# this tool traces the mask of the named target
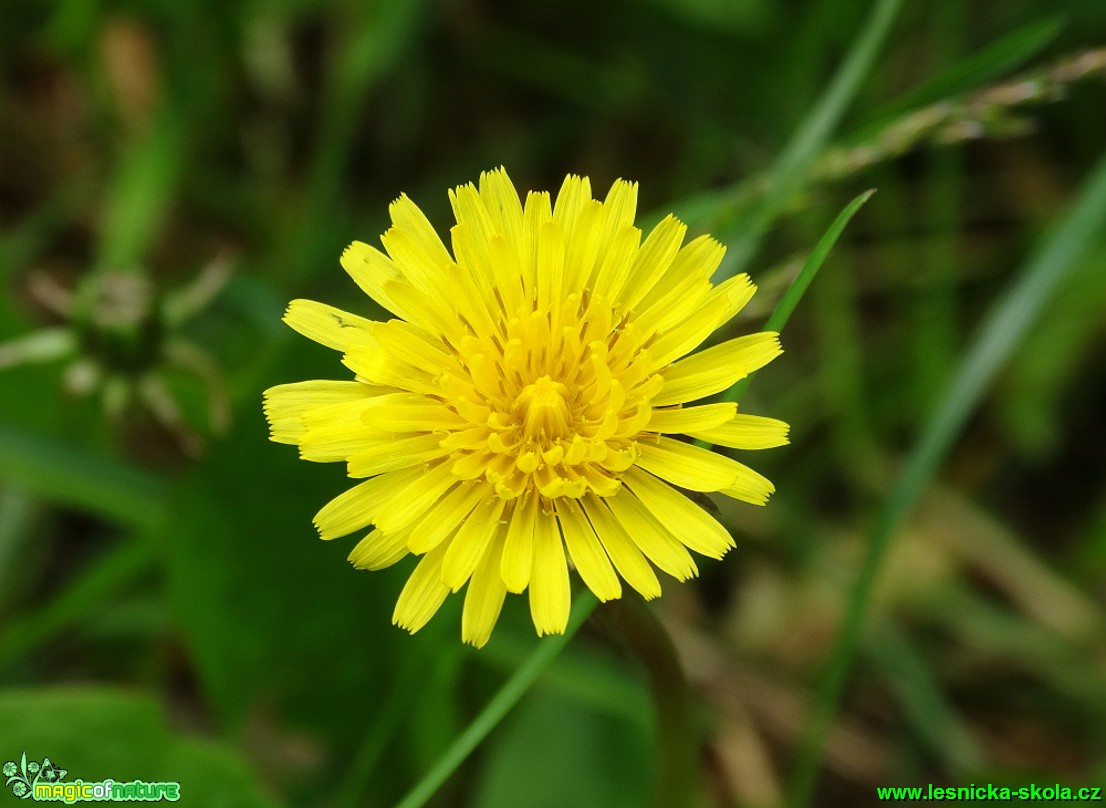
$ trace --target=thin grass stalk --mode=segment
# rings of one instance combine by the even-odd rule
[[[455,740],[438,761],[398,804],[396,808],[421,808],[471,753],[490,733],[525,694],[571,639],[598,603],[588,590],[577,596],[566,631],[563,635],[555,635],[541,641],[531,654],[499,690],[470,724]]]

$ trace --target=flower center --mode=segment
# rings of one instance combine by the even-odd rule
[[[637,436],[651,417],[649,402],[664,382],[652,370],[639,329],[616,313],[603,297],[572,294],[554,306],[498,316],[492,333],[463,340],[455,352],[457,366],[441,378],[443,401],[466,422],[442,440],[441,446],[451,451],[450,467],[457,478],[490,482],[505,500],[536,491],[546,498],[583,497],[588,492],[610,497],[620,488],[620,474],[635,461]]]
[[[566,399],[569,393],[568,388],[562,383],[555,381],[547,374],[534,382],[525,386],[515,401],[513,414],[522,425],[524,438],[542,444],[549,444],[552,440],[571,437],[572,418]]]

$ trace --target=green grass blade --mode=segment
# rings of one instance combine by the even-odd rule
[[[143,271],[147,250],[157,237],[181,174],[183,157],[179,124],[174,115],[166,110],[149,133],[123,155],[105,205],[103,231],[96,268],[101,271]]]
[[[799,755],[789,803],[793,808],[809,804],[826,735],[832,722],[857,645],[875,581],[896,530],[937,469],[960,430],[1005,361],[1009,358],[1059,283],[1086,249],[1099,237],[1106,223],[1106,158],[1101,159],[1074,204],[991,315],[958,370],[936,411],[930,418],[872,532],[868,550],[848,603],[847,612],[815,698],[813,713]]]
[[[869,75],[879,51],[902,4],[902,0],[878,0],[848,56],[824,94],[804,120],[777,160],[770,174],[771,179],[762,199],[749,216],[733,221],[732,210],[725,225],[712,227],[718,237],[729,246],[727,258],[720,271],[721,277],[728,277],[740,271],[753,256],[764,234],[791,197],[800,187],[809,168],[823,151],[865,78]]]
[[[490,733],[522,697],[562,650],[596,606],[597,600],[588,590],[576,597],[568,627],[564,634],[543,639],[525,661],[446,751],[435,765],[403,799],[396,808],[421,808],[468,756]]]
[[[417,654],[408,654],[403,657],[395,689],[384,702],[382,707],[367,729],[366,733],[343,777],[342,783],[334,800],[334,808],[354,808],[364,803],[366,789],[378,764],[394,735],[425,686],[427,675],[427,660]]]
[[[19,430],[0,422],[0,480],[10,481],[44,498],[72,505],[108,518],[125,525],[144,527],[154,525],[163,517],[169,490],[165,479],[111,457],[95,455],[75,449],[55,441]]]
[[[882,621],[874,627],[872,646],[868,652],[872,666],[883,676],[907,723],[932,758],[942,762],[946,769],[964,779],[983,768],[983,757],[966,724],[945,692],[930,659],[914,644],[906,633],[890,622]]]
[[[884,127],[892,120],[908,112],[967,92],[999,78],[1016,69],[1038,54],[1055,39],[1064,27],[1064,18],[1053,16],[1027,24],[980,51],[965,58],[879,111],[874,122],[862,127],[855,137],[859,140],[865,140]]]
[[[80,573],[71,584],[46,605],[8,623],[0,634],[0,670],[5,669],[33,650],[45,646],[58,635],[90,619],[108,598],[150,575],[150,570],[156,566],[159,556],[158,548],[148,535],[138,532],[123,539],[121,543]]]
[[[800,301],[843,231],[853,217],[875,192],[872,188],[857,197],[840,213],[820,240],[800,271],[783,295],[767,321],[764,330],[777,332],[781,331]],[[723,394],[723,401],[740,401],[755,374],[751,374],[736,383]]]

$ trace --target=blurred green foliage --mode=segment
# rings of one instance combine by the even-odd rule
[[[627,0],[549,4],[470,0],[246,3],[14,2],[0,14],[0,760],[51,756],[78,778],[181,780],[183,795],[203,805],[394,805],[537,646],[523,600],[510,598],[495,639],[479,653],[459,645],[456,603],[412,639],[388,624],[409,565],[366,575],[345,564],[346,545],[316,541],[309,517],[343,486],[342,469],[306,466],[267,439],[258,396],[270,384],[340,374],[327,350],[289,338],[278,319],[286,300],[305,295],[380,317],[337,267],[344,245],[382,232],[389,200],[407,191],[443,232],[449,223],[446,189],[504,163],[520,188],[557,188],[565,172],[639,180],[645,220],[673,211],[732,246],[727,270],[746,269],[762,288],[739,328],[759,328],[838,211],[868,187],[880,190],[852,222],[786,329],[786,354],[752,384],[741,408],[790,421],[793,445],[756,458],[780,490],[765,511],[720,504],[740,548],[689,585],[668,584],[658,605],[698,695],[702,805],[780,805],[806,775],[817,805],[868,804],[874,785],[1032,780],[1087,785],[1106,779],[1106,471],[1106,372],[1106,236],[1088,178],[1105,153],[1106,7],[1100,0],[905,3]],[[590,623],[439,795],[437,805],[632,806],[648,802],[657,753],[653,713],[640,664]],[[138,277],[158,292],[135,316],[163,323],[137,366],[83,338],[50,361],[20,362],[19,342],[49,327],[68,334],[91,296],[99,322],[133,300],[104,300],[105,278]],[[841,709],[825,673],[878,517],[913,500],[887,524],[887,552],[870,564],[872,597],[840,673]],[[1012,290],[1024,300],[1012,328],[988,330],[987,313]],[[811,717],[824,717],[825,755],[810,756]],[[1026,280],[1048,260],[1056,294]],[[162,313],[187,297],[196,311],[167,323]],[[232,405],[229,429],[217,417],[221,395]]]

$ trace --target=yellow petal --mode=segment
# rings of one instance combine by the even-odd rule
[[[496,232],[495,222],[481,195],[471,182],[457,187],[449,192],[449,199],[457,223],[470,229],[478,239],[487,242]]]
[[[395,393],[376,397],[370,400],[361,415],[363,423],[379,430],[387,432],[448,431],[465,425],[464,419],[441,402],[423,395],[408,393]]]
[[[446,551],[443,545],[426,554],[416,567],[400,594],[393,615],[392,623],[414,633],[424,626],[437,611],[450,591],[441,581],[440,569]]]
[[[336,428],[340,427],[350,429],[363,425],[362,414],[366,407],[370,406],[380,396],[393,392],[393,388],[384,388],[365,384],[367,390],[382,391],[378,395],[318,406],[310,409],[303,414],[303,423],[308,433],[314,430],[324,428]]]
[[[367,451],[389,440],[389,436],[382,436],[380,432],[369,427],[357,420],[351,424],[338,422],[325,426],[308,428],[300,439],[300,458],[313,462],[345,462],[354,455]]]
[[[436,547],[444,540],[455,532],[462,522],[479,503],[492,495],[491,486],[485,483],[462,483],[438,500],[434,505],[410,532],[408,540],[410,550],[418,555]]]
[[[451,257],[431,224],[421,210],[407,195],[403,194],[390,205],[389,211],[395,229],[407,235],[413,252],[411,264],[417,263],[417,271],[424,282],[433,284],[435,275],[452,262]],[[406,264],[402,264],[401,269],[411,277]],[[416,285],[420,285],[413,276]]]
[[[426,395],[440,394],[440,386],[437,382],[436,376],[420,367],[409,364],[386,352],[377,345],[368,348],[356,347],[343,356],[342,363],[356,374],[357,378],[372,384],[398,390]]]
[[[646,428],[650,431],[665,433],[683,433],[688,434],[694,431],[701,431],[714,428],[731,420],[736,412],[736,404],[721,403],[681,408],[651,409],[651,416]]]
[[[752,372],[762,367],[782,353],[777,334],[772,332],[762,332],[730,340],[681,360],[663,371],[664,386],[651,402],[655,407],[697,400],[726,389]]]
[[[589,287],[595,268],[595,264],[602,247],[602,229],[604,218],[603,204],[595,200],[589,200],[580,212],[572,229],[564,232],[566,244],[565,251],[565,273],[564,288],[567,293]]]
[[[663,331],[689,316],[712,288],[709,280],[725,255],[725,247],[709,236],[703,235],[691,241],[680,249],[664,276],[659,280],[636,307],[642,321],[658,331]]]
[[[541,512],[537,515],[533,540],[533,565],[530,578],[529,597],[532,618],[538,635],[563,634],[567,626],[570,612],[570,584],[564,548],[553,512]]]
[[[383,283],[383,292],[394,304],[388,307],[407,321],[415,324],[433,333],[440,334],[455,344],[466,335],[457,316],[457,312],[442,299],[440,295],[430,295],[401,280],[390,280]]]
[[[658,597],[661,593],[661,586],[652,568],[639,549],[626,534],[621,525],[601,499],[593,495],[588,495],[580,502],[596,534],[618,572],[626,582],[648,600]]]
[[[405,487],[393,489],[387,497],[382,499],[373,520],[378,527],[389,532],[397,532],[413,524],[441,497],[458,482],[450,472],[448,462],[442,462],[427,469],[416,467],[407,479]],[[390,472],[390,474],[406,474],[406,472]]]
[[[639,248],[641,231],[631,225],[626,225],[618,230],[609,241],[600,261],[599,266],[592,284],[594,294],[607,300],[616,300],[628,278]]]
[[[639,452],[636,465],[657,476],[683,488],[695,491],[716,491],[734,484],[741,473],[742,466],[731,459],[694,445],[660,436],[655,443],[642,441],[637,444]]]
[[[488,545],[468,585],[462,615],[462,641],[479,648],[486,644],[497,621],[505,598],[506,590],[500,571],[500,567],[504,543],[503,531],[498,531]]]
[[[556,513],[573,563],[581,578],[602,602],[620,597],[622,593],[621,586],[608,558],[593,529],[575,500],[570,498],[562,498],[554,501]]]
[[[264,392],[264,411],[271,428],[271,439],[276,442],[294,444],[302,438],[305,429],[303,418],[308,411],[323,406],[359,401],[377,392],[377,388],[355,381],[333,381],[313,380],[274,386]]]
[[[363,399],[320,406],[308,410],[303,416],[304,431],[300,439],[301,457],[316,462],[330,462],[348,459],[351,455],[375,445],[381,440],[388,437],[365,423],[362,419],[363,412],[378,396],[370,396]]]
[[[489,243],[481,242],[480,261],[469,260],[463,265],[456,266],[440,280],[442,297],[456,310],[463,313],[465,322],[479,337],[489,336],[496,331],[496,317],[501,307],[495,296],[493,269],[491,264]]]
[[[564,241],[561,225],[556,221],[542,223],[539,229],[536,270],[537,274],[537,306],[539,311],[544,311],[552,307],[554,302],[561,298],[564,272]]]
[[[378,344],[384,351],[410,365],[426,369],[436,369],[454,365],[455,361],[440,338],[409,323],[399,320],[378,324],[373,333]]]
[[[406,320],[414,321],[409,312],[404,306],[393,299],[385,290],[385,285],[403,277],[388,256],[364,242],[354,241],[344,251],[340,260],[341,265],[355,282],[367,295],[389,311]]]
[[[752,297],[756,288],[749,280],[747,275],[742,274],[728,280],[713,289],[702,304],[683,322],[670,328],[659,336],[650,347],[651,370],[659,369],[699,347],[712,333],[735,315]]]
[[[612,186],[603,202],[604,208],[608,215],[609,227],[609,232],[612,233],[622,226],[631,224],[635,221],[638,192],[638,183],[619,179],[612,184]]]
[[[395,440],[381,440],[373,446],[357,452],[349,456],[348,465],[348,473],[351,478],[367,477],[390,471],[423,464],[449,453],[440,446],[441,440],[440,436],[431,434],[414,436]]]
[[[742,468],[736,482],[718,492],[745,502],[758,505],[765,505],[771,495],[775,490],[774,484],[761,474],[741,464],[736,464]]]
[[[505,505],[505,501],[496,496],[487,498],[477,506],[473,512],[463,520],[456,534],[449,543],[442,567],[442,581],[453,591],[459,590],[471,576],[477,565],[499,528],[499,520]]]
[[[582,474],[588,488],[600,497],[609,497],[614,495],[622,486],[616,474],[609,474],[592,464],[587,464],[583,469]]]
[[[508,242],[506,238],[498,235],[492,238],[489,244],[489,258],[496,289],[502,299],[507,312],[515,312],[520,308],[524,293],[523,284],[523,275],[520,271],[521,261],[519,247],[514,243]]]
[[[554,219],[561,227],[565,233],[571,232],[583,211],[592,200],[592,196],[589,178],[575,175],[567,175],[554,203],[553,214]]]
[[[502,559],[501,574],[507,590],[514,593],[520,593],[525,590],[530,580],[533,558],[534,535],[539,514],[538,497],[531,492],[518,500],[513,508],[508,525]]]
[[[521,242],[522,224],[522,207],[517,191],[504,169],[500,168],[480,175],[479,192],[491,220],[494,233],[501,235],[509,246],[517,253]]]
[[[633,310],[635,307],[666,273],[677,255],[687,229],[686,225],[670,214],[656,225],[641,245],[630,271],[629,278],[620,295],[615,301],[623,311]]]
[[[648,559],[660,569],[680,581],[688,580],[698,574],[697,566],[684,545],[671,534],[645,507],[636,495],[624,489],[621,493],[605,501],[626,532]]]
[[[361,539],[349,555],[348,559],[356,569],[376,570],[383,569],[394,564],[409,554],[406,533],[386,534],[375,528],[368,535]]]
[[[368,343],[371,339],[371,332],[376,323],[325,304],[310,300],[298,299],[290,302],[283,318],[284,322],[301,334],[312,340],[335,350],[346,351],[355,346]]]
[[[539,234],[543,224],[553,219],[549,193],[545,192],[529,192],[524,206],[522,239],[519,256],[519,264],[521,271],[525,298],[530,301],[536,300],[537,292],[536,268],[537,264]]]
[[[727,551],[735,546],[732,537],[727,530],[704,510],[687,497],[660,480],[635,467],[627,471],[623,479],[626,484],[642,503],[661,524],[687,547],[708,557],[721,558]]]
[[[789,425],[781,420],[756,415],[736,414],[732,419],[717,426],[688,430],[687,434],[712,444],[747,450],[765,449],[788,444]]]
[[[321,537],[327,540],[346,535],[367,526],[373,522],[374,513],[381,503],[402,489],[412,480],[420,476],[420,471],[408,469],[379,476],[363,482],[344,492],[325,505],[315,516],[313,521]]]

